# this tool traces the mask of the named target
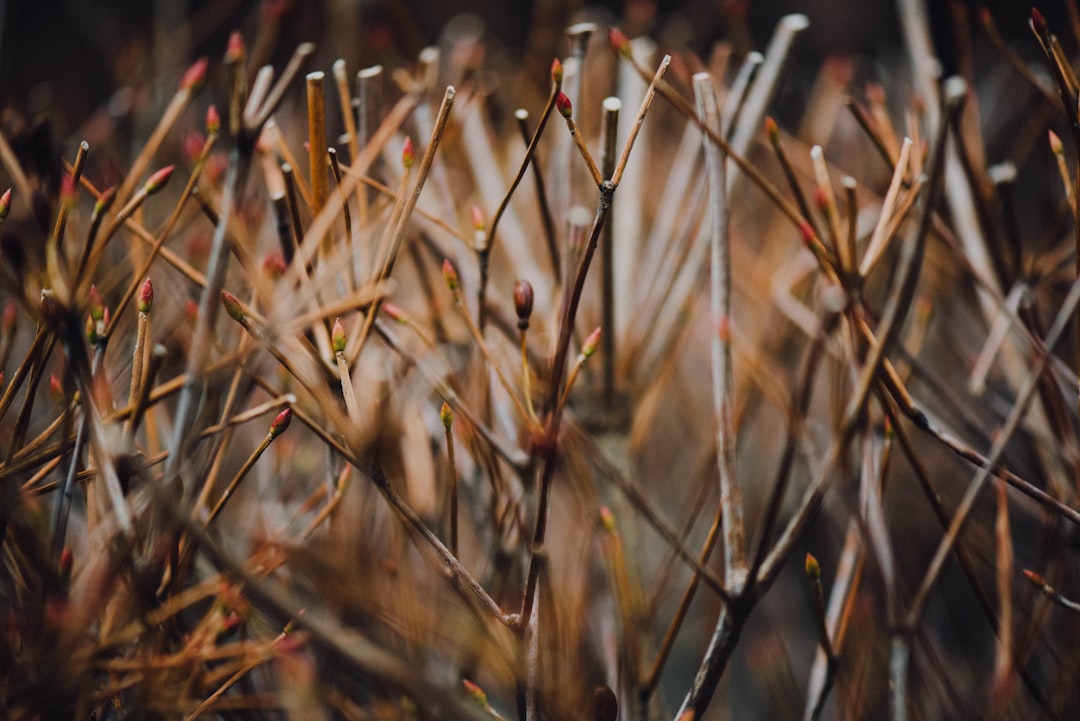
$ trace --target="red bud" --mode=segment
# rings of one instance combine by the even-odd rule
[[[560,88],[563,80],[563,68],[561,62],[558,58],[554,58],[551,65],[551,74],[552,80],[556,88]]]
[[[451,291],[456,291],[460,286],[460,281],[457,272],[449,260],[444,260],[442,270],[447,285]]]
[[[382,306],[382,310],[394,321],[402,325],[408,325],[411,321],[411,316],[403,309],[391,303],[384,303]]]
[[[246,55],[246,47],[242,36],[239,31],[233,31],[229,36],[225,58],[226,63],[241,62]]]
[[[516,313],[520,321],[526,321],[530,318],[533,306],[534,296],[533,289],[531,285],[527,280],[519,279],[514,286],[513,297]]]
[[[209,134],[213,135],[218,133],[220,129],[220,115],[215,105],[210,105],[207,110],[205,122],[206,129]]]
[[[273,421],[269,429],[269,434],[271,438],[275,438],[281,435],[289,426],[291,422],[293,413],[290,408],[286,408],[277,415]]]
[[[572,107],[571,102],[568,97],[561,90],[556,97],[555,103],[558,110],[564,118],[569,119],[572,117]]]
[[[181,90],[193,92],[199,89],[205,80],[207,72],[208,62],[207,58],[201,58],[190,66],[181,79],[180,86]]]
[[[148,314],[151,310],[154,297],[153,285],[149,277],[147,277],[139,290],[137,300],[137,308],[140,313]]]
[[[169,165],[160,169],[150,176],[146,182],[143,189],[147,195],[151,195],[163,189],[171,177],[175,168],[175,165]]]
[[[9,187],[0,197],[0,221],[3,221],[8,215],[10,211],[12,191]]]
[[[413,141],[410,137],[406,137],[402,149],[402,165],[405,169],[409,169],[415,164],[415,153]]]
[[[613,51],[622,57],[629,58],[631,54],[631,49],[630,42],[626,35],[617,28],[613,27],[608,29],[608,36],[609,44]]]
[[[780,142],[780,130],[774,118],[770,116],[766,116],[765,121],[764,120],[766,133],[771,144],[776,145]]]

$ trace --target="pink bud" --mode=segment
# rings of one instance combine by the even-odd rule
[[[622,57],[629,58],[631,54],[631,49],[630,42],[626,35],[617,28],[613,27],[609,28],[608,35],[609,44],[613,51]]]
[[[585,358],[589,358],[594,354],[598,347],[601,335],[601,328],[597,327],[589,334],[583,343],[581,353]]]
[[[411,316],[403,309],[391,303],[384,303],[382,306],[382,310],[394,321],[402,325],[408,325],[411,321]]]
[[[442,270],[447,285],[451,291],[456,291],[460,286],[460,281],[456,270],[448,259],[443,261]]]
[[[554,58],[551,65],[551,74],[552,80],[556,88],[560,88],[563,80],[563,67],[560,60],[558,58]]]
[[[150,176],[143,187],[147,195],[151,195],[163,189],[171,177],[175,168],[175,165],[169,165],[160,169]]]
[[[210,105],[207,110],[205,121],[205,126],[208,133],[213,135],[218,133],[220,129],[220,117],[215,105]]]
[[[402,149],[402,165],[405,169],[409,169],[415,164],[415,152],[413,142],[410,137],[406,137]]]
[[[572,117],[572,107],[571,102],[568,97],[561,90],[556,97],[555,103],[558,110],[564,118],[569,119]]]
[[[137,300],[137,308],[140,313],[146,314],[150,313],[154,297],[153,285],[149,277],[147,277],[139,290]]]
[[[193,92],[199,89],[205,80],[207,72],[208,62],[207,58],[201,58],[190,66],[183,76],[180,83],[180,89]]]
[[[224,307],[228,315],[235,321],[242,324],[246,323],[246,315],[238,299],[233,294],[223,290],[220,295]]]
[[[90,317],[95,321],[99,321],[103,319],[104,315],[104,304],[101,295],[95,284],[90,286],[88,297],[88,309]]]
[[[269,431],[269,435],[273,438],[280,436],[289,426],[291,422],[293,413],[290,408],[286,408],[277,415],[271,425]]]
[[[0,197],[0,221],[5,220],[10,211],[11,203],[12,191],[9,187]]]
[[[233,31],[229,36],[225,58],[226,63],[232,63],[242,61],[246,55],[246,47],[242,36],[239,31]]]
[[[346,338],[344,328],[338,317],[333,324],[331,337],[332,349],[335,354],[344,352],[346,345]]]

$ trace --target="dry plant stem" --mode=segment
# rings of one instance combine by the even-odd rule
[[[514,406],[526,427],[530,427],[532,423],[532,417],[520,400],[514,387],[509,381],[484,340],[481,330],[473,320],[466,307],[460,288],[453,290],[454,302],[469,331],[480,350],[484,358],[494,371],[504,389],[510,397]]]
[[[699,719],[708,705],[752,606],[752,599],[768,589],[794,547],[794,543],[819,508],[835,466],[852,438],[881,365],[886,350],[899,330],[903,315],[908,311],[920,268],[923,248],[932,215],[932,198],[936,195],[944,153],[945,130],[959,112],[966,89],[961,81],[952,79],[947,83],[946,110],[948,121],[941,124],[930,167],[930,190],[918,228],[903,246],[894,282],[878,327],[880,341],[869,350],[836,436],[827,453],[813,482],[806,491],[794,515],[761,565],[745,595],[737,599],[740,603],[725,606],[696,677],[676,717],[690,711]]]
[[[615,317],[614,257],[612,224],[606,224],[601,237],[601,257],[602,279],[601,295],[602,299],[601,326],[607,330],[601,337],[602,373],[603,381],[602,392],[605,405],[609,411],[614,407],[615,397],[616,326]],[[618,119],[622,103],[617,97],[608,97],[603,101],[602,146],[602,169],[604,177],[612,177],[615,168]]]
[[[332,70],[338,95],[343,124],[348,141],[349,149],[349,163],[355,162],[359,156],[359,144],[351,94],[349,88],[345,59],[338,59],[333,63]]]
[[[329,181],[325,158],[327,147],[325,108],[325,91],[324,84],[325,74],[321,71],[316,71],[306,75],[307,99],[309,174],[312,192],[312,213],[317,215],[326,204],[329,194]],[[328,258],[333,242],[333,235],[328,232],[322,239],[320,249],[321,253],[320,258],[324,264]]]
[[[529,467],[529,458],[518,449],[509,445],[497,437],[462,400],[455,391],[421,360],[411,354],[377,321],[375,325],[375,330],[389,347],[410,365],[418,369],[432,387],[452,409],[456,415],[461,415],[488,444],[495,453],[520,473],[524,473]]]
[[[287,261],[291,262],[295,254],[295,249],[304,234],[300,214],[297,179],[292,165],[286,162],[280,166],[285,192],[285,200],[287,204],[293,237],[293,241],[290,247],[290,252],[285,254]]]
[[[430,172],[452,108],[456,92],[453,86],[447,86],[428,144],[420,163],[416,178],[406,199],[390,240],[390,246],[384,259],[376,280],[384,280],[390,277],[398,254],[404,241],[409,222]],[[369,309],[360,332],[355,354],[359,355],[377,317],[380,303],[376,302]]]
[[[384,650],[362,636],[345,628],[318,607],[300,609],[276,580],[256,576],[218,546],[201,526],[185,516],[158,493],[157,500],[163,507],[171,522],[187,533],[212,563],[236,581],[242,583],[249,596],[264,603],[282,617],[290,619],[309,632],[311,640],[337,661],[389,687],[405,691],[411,698],[425,699],[443,709],[455,718],[484,721],[478,710],[419,675],[397,655]]]
[[[16,195],[33,217],[34,210],[31,205],[33,194],[33,190],[23,168],[4,134],[0,132],[0,162],[9,173],[17,191]]]
[[[359,407],[355,393],[348,364],[343,351],[335,352],[335,359],[339,375],[342,392],[346,407],[347,414],[350,421],[357,427],[361,421]]]
[[[590,174],[597,186],[601,185],[604,179],[579,131],[575,122],[572,117],[566,117],[565,120],[572,139],[583,159]]]
[[[891,218],[900,216],[894,213],[897,199],[903,183],[912,149],[912,142],[910,138],[904,138],[899,157],[895,165],[891,181],[882,204],[878,220],[873,231],[858,269],[860,277],[867,277],[887,247],[890,237],[888,231]]]
[[[447,448],[449,472],[450,480],[448,494],[449,518],[449,544],[450,551],[454,556],[458,556],[458,500],[457,477],[453,433],[451,424],[447,424],[445,428],[445,436]]]
[[[1048,356],[1044,353],[1037,356],[1018,393],[1009,417],[995,437],[995,441],[982,466],[970,483],[954,515],[945,537],[941,541],[917,591],[904,622],[905,628],[912,629],[919,623],[930,592],[939,577],[945,562],[959,538],[987,481],[994,476],[994,472],[1008,442],[1017,429],[1029,405],[1040,375],[1047,363]],[[1080,303],[1080,278],[1071,285],[1045,341],[1047,353],[1052,352]]]
[[[667,100],[681,114],[691,122],[695,123],[736,165],[742,171],[764,192],[783,214],[797,227],[805,220],[799,211],[755,166],[733,150],[732,146],[706,126],[697,116],[695,111],[681,95],[665,82],[661,82],[655,90]],[[648,71],[632,63],[636,71],[644,78],[649,78]]]
[[[556,287],[562,283],[562,267],[550,205],[548,198],[540,163],[532,161],[531,165],[537,198],[537,202],[543,227],[546,244],[551,262],[554,281]],[[515,113],[519,131],[527,147],[530,143],[532,135],[528,127],[528,112],[520,108]]]
[[[1080,604],[1062,595],[1041,576],[1032,572],[1025,570],[1025,575],[1030,582],[1051,601],[1065,609],[1075,613],[1080,613]]]
[[[218,222],[213,237],[205,286],[200,298],[197,323],[189,351],[185,384],[178,401],[174,423],[174,434],[170,447],[170,456],[165,468],[164,481],[169,484],[176,482],[186,455],[191,433],[190,425],[204,387],[205,370],[209,359],[218,312],[221,306],[220,295],[223,286],[228,257],[228,242],[226,235],[238,198],[245,184],[252,160],[253,140],[238,137],[230,158]],[[184,497],[192,490],[180,479]]]
[[[64,241],[64,236],[69,207],[66,203],[60,203],[55,226],[52,235],[55,239],[57,244],[58,252],[62,249]],[[71,176],[73,184],[77,187],[81,177],[86,157],[89,151],[89,145],[84,139],[79,145],[75,159],[72,165]],[[62,253],[59,254],[63,257]]]
[[[209,527],[217,518],[244,478],[275,438],[274,433],[268,433],[260,442],[254,451],[244,462],[227,486],[210,512],[203,525],[204,529]]]
[[[137,156],[131,165],[116,195],[117,200],[122,204],[126,204],[136,185],[145,173],[149,165],[168,133],[178,120],[194,95],[191,87],[181,87],[173,96],[150,136],[142,146]]]
[[[143,378],[143,367],[147,349],[147,340],[149,336],[149,313],[138,311],[136,337],[132,358],[132,367],[128,400],[129,404],[135,404],[139,397]]]
[[[206,284],[200,297],[198,319],[189,350],[185,384],[180,394],[174,419],[174,436],[169,446],[170,454],[164,473],[164,482],[169,485],[175,482],[184,463],[197,403],[204,388],[205,373],[209,360],[213,334],[221,302],[220,295],[223,287],[229,247],[227,232],[239,196],[243,189],[252,163],[255,143],[265,121],[278,105],[288,85],[299,71],[303,62],[315,50],[311,44],[302,44],[297,49],[261,108],[257,110],[252,118],[244,118],[243,131],[235,137],[225,181],[218,222],[213,235],[206,277]],[[187,496],[191,489],[179,478],[183,497]]]
[[[110,336],[117,322],[138,290],[156,258],[163,249],[163,245],[169,237],[198,182],[206,160],[214,146],[217,136],[211,133],[206,139],[190,176],[172,212],[134,274],[120,301],[116,305],[111,319],[105,330],[105,336]]]
[[[721,135],[730,142],[740,114],[747,100],[748,91],[753,84],[765,58],[760,52],[752,51],[746,55],[737,72],[732,82],[723,108],[721,112]]]
[[[731,258],[726,187],[726,173],[725,160],[718,148],[705,135],[703,139],[709,186],[710,242],[710,302],[712,318],[711,361],[713,388],[713,408],[717,431],[716,442],[720,500],[724,533],[724,554],[725,584],[730,591],[738,594],[746,580],[745,536],[742,499],[735,469],[735,449],[736,443],[733,412],[733,374],[730,338],[731,316]],[[706,72],[694,75],[693,82],[699,116],[717,133],[720,129],[719,111],[711,78]]]
[[[335,178],[336,185],[341,198],[341,204],[346,236],[346,255],[348,259],[348,277],[350,284],[350,288],[356,288],[359,284],[355,268],[355,251],[353,241],[353,233],[351,215],[348,204],[348,196],[342,188],[343,177],[337,153],[334,148],[329,148],[327,152],[329,157],[331,170]]]
[[[865,109],[861,106],[851,97],[846,97],[845,106],[863,131],[871,141],[879,154],[887,166],[892,167],[896,165],[896,159],[885,143],[884,139]]]
[[[275,125],[271,125],[272,133],[276,141],[276,148],[284,162],[292,170],[292,179],[295,191],[309,212],[314,213],[314,201],[310,187],[299,172],[302,167]]]
[[[205,286],[205,276],[194,268],[176,253],[166,246],[161,246],[159,252],[161,257],[194,284],[200,287]],[[124,222],[124,226],[147,245],[152,247],[156,243],[154,236],[141,225],[128,217]],[[96,241],[103,218],[99,218],[97,223],[92,223],[88,233],[88,239],[83,251],[88,252],[91,247],[97,248]],[[80,259],[80,264],[75,276],[83,280],[93,276],[92,272],[88,272],[89,264],[89,254]],[[105,192],[99,191],[84,176],[81,180],[81,184],[94,198],[101,200],[106,197]]]
[[[1028,65],[1008,44],[1001,35],[994,22],[991,14],[987,12],[982,17],[984,29],[999,55],[1003,57],[1014,71],[1035,90],[1040,97],[1049,105],[1056,108],[1058,104],[1058,100],[1054,95],[1034,74]]]
[[[513,195],[530,165],[535,165],[533,161],[534,155],[547,123],[555,107],[555,100],[559,90],[559,85],[553,85],[537,126],[527,143],[525,155],[514,178],[502,199],[492,218],[487,230],[485,245],[489,250],[494,247],[498,224],[506,210]],[[519,123],[525,120],[519,117]],[[538,168],[534,167],[534,172],[538,172]]]
[[[551,374],[547,391],[545,409],[547,416],[544,430],[544,449],[535,524],[530,552],[530,563],[519,617],[527,617],[531,610],[535,595],[543,546],[545,540],[550,489],[558,459],[558,438],[563,406],[559,403],[570,341],[574,331],[574,323],[587,274],[598,244],[600,234],[610,212],[611,202],[637,135],[670,62],[670,56],[665,56],[652,79],[611,180],[605,180],[600,185],[600,198],[589,239],[579,261],[569,299],[563,308],[558,326],[557,345],[552,357]]]
[[[810,225],[816,235],[820,235],[814,215],[810,210],[809,205],[798,181],[795,172],[780,140],[778,127],[775,139],[771,139],[771,145],[782,170],[789,188],[798,206],[799,211]]]

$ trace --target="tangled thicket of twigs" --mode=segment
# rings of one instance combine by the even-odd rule
[[[481,36],[423,51],[415,68],[309,71],[314,47],[303,44],[281,70],[251,67],[243,37],[233,34],[222,62],[195,62],[114,188],[101,188],[91,146],[64,160],[58,189],[34,131],[8,124],[0,138],[0,162],[13,190],[0,197],[0,274],[5,302],[0,340],[0,691],[11,718],[244,718],[284,712],[291,718],[641,719],[719,717],[1068,718],[1077,714],[1075,527],[1078,523],[1077,363],[1080,254],[1080,89],[1069,54],[1037,11],[1030,27],[1047,63],[1031,68],[1000,37],[988,13],[959,28],[977,75],[938,81],[919,2],[901,0],[910,85],[855,87],[850,61],[829,60],[806,92],[799,125],[783,129],[769,116],[805,17],[783,17],[766,52],[739,58],[722,42],[707,61],[658,55],[654,42],[584,23],[570,27],[567,55],[552,64],[546,93],[511,118],[475,72]],[[226,101],[218,111],[199,92],[208,81]]]

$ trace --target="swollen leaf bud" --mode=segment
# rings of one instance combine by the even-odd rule
[[[534,294],[533,289],[529,281],[520,278],[515,285],[513,293],[513,297],[515,308],[519,321],[527,322],[531,316],[532,308],[533,310]]]
[[[411,316],[403,309],[391,303],[382,303],[382,310],[393,320],[397,323],[403,325],[409,325],[411,322]]]
[[[225,58],[226,63],[232,63],[242,61],[246,55],[246,47],[242,36],[239,31],[233,31],[229,36]]]
[[[139,290],[136,303],[138,311],[147,315],[151,310],[154,297],[153,285],[149,277],[147,277]]]
[[[169,165],[160,169],[150,176],[144,185],[143,190],[148,196],[158,192],[165,187],[171,177],[175,168],[175,165]]]
[[[614,515],[610,508],[606,506],[602,506],[599,510],[599,516],[600,524],[607,533],[611,534],[615,534],[617,529]]]
[[[457,272],[448,259],[443,261],[442,272],[448,287],[451,291],[457,291],[460,286],[460,280]]]
[[[220,115],[215,105],[210,105],[207,110],[205,122],[205,125],[207,133],[213,135],[218,133],[220,129]]]
[[[223,290],[221,293],[221,299],[224,307],[228,315],[235,321],[241,324],[246,323],[246,314],[243,309],[239,300],[233,294]]]
[[[415,163],[415,151],[413,142],[411,137],[406,137],[402,147],[402,165],[406,170],[411,168]]]
[[[819,581],[821,576],[821,572],[819,564],[816,558],[811,553],[806,553],[805,562],[804,566],[807,577],[813,582]]]
[[[486,694],[481,687],[468,679],[464,679],[462,683],[467,694],[475,703],[483,708],[488,707],[488,700]]]
[[[560,88],[563,80],[563,67],[560,60],[558,58],[554,58],[551,65],[551,78],[556,88]]]
[[[335,354],[343,353],[346,347],[346,339],[344,327],[339,318],[336,318],[332,328],[331,341],[332,349]]]
[[[573,113],[571,101],[566,94],[560,91],[556,97],[555,101],[556,107],[562,116],[567,119],[571,118]]]
[[[291,408],[286,408],[277,415],[273,421],[269,429],[269,437],[275,438],[281,435],[289,426],[291,422],[293,414]]]
[[[101,321],[104,316],[104,304],[100,293],[95,285],[91,285],[89,290],[88,305],[89,316],[95,321]]]
[[[453,411],[447,403],[443,402],[440,411],[440,418],[445,430],[449,432],[453,424],[454,416]]]
[[[780,130],[778,125],[774,118],[767,115],[764,122],[766,133],[771,144],[775,146],[780,142]]]
[[[199,59],[189,67],[182,77],[180,84],[180,89],[190,92],[195,92],[201,87],[206,77],[208,64],[208,60],[204,57]]]
[[[630,42],[626,35],[617,28],[613,27],[608,29],[608,36],[609,44],[613,51],[622,57],[627,58],[631,57],[631,47]]]
[[[589,358],[595,353],[598,347],[601,335],[601,328],[597,327],[588,335],[582,345],[581,354],[584,358]]]
[[[0,221],[3,221],[9,215],[11,204],[12,191],[9,187],[0,197]]]

